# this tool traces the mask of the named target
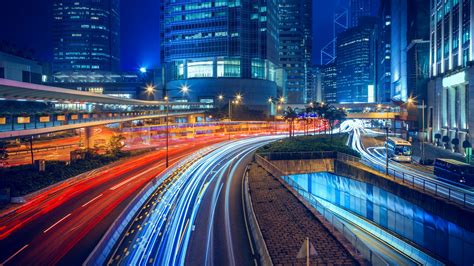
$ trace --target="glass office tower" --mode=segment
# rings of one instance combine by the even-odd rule
[[[336,80],[337,86],[337,91],[336,95],[338,103],[372,103],[376,101],[376,96],[374,84],[375,39],[375,32],[376,18],[372,17],[362,17],[359,21],[359,25],[349,29],[339,34],[337,38],[336,53],[337,51],[336,65],[337,75]]]
[[[311,89],[311,77],[312,73],[311,69],[312,65],[311,61],[312,49],[312,0],[280,0],[278,9],[279,19],[280,57],[280,62],[282,66],[286,71],[288,76],[287,85],[288,102],[295,104],[305,103],[311,100],[309,96]]]
[[[268,97],[277,97],[276,92],[275,74],[278,64],[278,21],[276,0],[262,0],[250,1],[232,0],[228,1],[218,0],[191,1],[179,0],[163,0],[161,4],[161,60],[164,71],[166,93],[174,100],[199,101],[214,104],[218,99],[218,95],[223,95],[227,98],[231,98],[238,94],[242,94],[245,106],[263,108],[268,107]],[[179,89],[185,86],[189,88],[189,93],[183,95]]]
[[[53,40],[54,50],[53,73],[68,71],[114,71],[118,69],[120,62],[120,5],[119,0],[54,0],[53,5]]]

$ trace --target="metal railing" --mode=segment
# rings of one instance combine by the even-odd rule
[[[317,151],[313,152],[279,152],[261,153],[260,155],[266,159],[269,160],[302,160],[325,159],[336,159],[337,157],[337,152],[333,151]]]
[[[346,240],[350,242],[354,249],[354,252],[358,253],[372,265],[389,265],[389,263],[383,259],[380,255],[375,252],[370,248],[348,228],[343,222],[339,220],[333,212],[324,206],[310,193],[304,189],[291,179],[287,176],[280,177],[291,187],[315,208],[324,218],[327,221],[333,226],[333,229],[339,232],[343,235]]]
[[[415,175],[389,167],[387,177],[392,180],[400,182],[408,186],[422,191],[428,194],[439,197],[471,209],[474,209],[474,193],[459,187],[459,189],[453,185],[449,185],[437,180],[430,180],[429,177],[424,177],[420,175]],[[337,159],[341,161],[346,161],[364,164],[365,165],[385,175],[386,170],[385,166],[379,165],[366,160],[345,154],[339,153]]]

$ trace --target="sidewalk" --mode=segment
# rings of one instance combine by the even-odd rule
[[[251,196],[254,209],[262,234],[264,238],[271,258],[274,265],[305,265],[305,259],[295,259],[301,247],[305,238],[309,237],[310,241],[314,246],[317,252],[316,256],[311,257],[311,265],[321,264],[332,265],[353,265],[358,263],[343,246],[307,208],[277,180],[256,164],[251,164],[249,175],[249,183]]]
[[[425,159],[429,160],[433,160],[437,158],[441,158],[452,159],[460,161],[465,162],[465,159],[463,155],[459,153],[455,153],[450,150],[447,150],[442,147],[437,147],[433,144],[425,142],[424,146],[425,150]],[[413,156],[414,156],[416,160],[417,162],[422,155],[421,148],[421,142],[417,139],[415,139],[412,143]]]

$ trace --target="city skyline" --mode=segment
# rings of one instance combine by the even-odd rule
[[[121,21],[122,26],[121,41],[121,66],[123,70],[131,70],[140,68],[141,66],[150,67],[156,66],[159,62],[159,1],[145,0],[138,5],[133,1],[121,0]],[[52,13],[52,6],[53,0],[33,1],[28,5],[24,5],[20,2],[9,2],[2,4],[6,7],[0,10],[0,23],[12,23],[16,25],[15,30],[7,29],[0,32],[0,41],[8,41],[22,49],[34,49],[36,58],[41,61],[53,60],[52,21],[49,17]],[[318,0],[313,0],[313,12],[314,16],[313,27],[313,62],[319,64],[319,50],[331,39],[333,11],[340,6],[348,7],[349,0],[340,0],[329,2]],[[34,45],[31,40],[35,40]],[[25,35],[26,31],[30,33]]]

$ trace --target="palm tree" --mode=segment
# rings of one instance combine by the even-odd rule
[[[284,111],[283,117],[289,124],[289,135],[291,138],[294,134],[293,129],[294,131],[294,122],[298,117],[296,110],[290,107],[289,106],[285,112]]]
[[[325,119],[325,117],[330,108],[330,106],[326,104],[322,103],[315,103],[313,109],[317,116],[320,121],[324,121]],[[326,132],[326,127],[325,129],[325,134]]]
[[[340,108],[338,109],[333,106],[330,106],[325,114],[325,118],[328,120],[328,124],[330,129],[331,139],[332,141],[332,132],[337,121],[340,123],[346,119],[347,115],[344,109]]]

